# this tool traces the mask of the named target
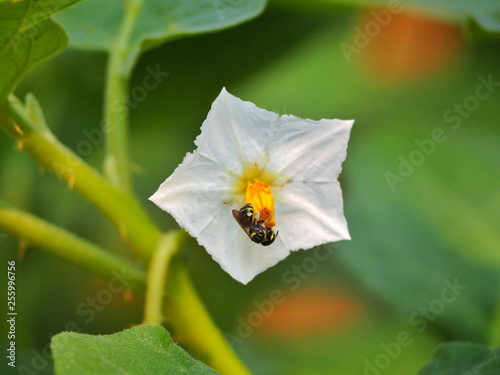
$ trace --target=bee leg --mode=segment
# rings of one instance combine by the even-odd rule
[[[264,210],[260,210],[262,211],[259,211],[255,214],[254,219],[254,223],[255,223],[259,225],[260,225],[267,222],[268,220],[269,222],[269,218],[265,220],[260,220],[260,213]]]

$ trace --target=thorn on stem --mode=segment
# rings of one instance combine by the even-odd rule
[[[121,222],[119,226],[119,232],[121,237],[125,240],[127,240],[127,233],[126,224],[122,222]]]
[[[172,335],[172,338],[175,343],[184,342],[188,341],[186,339],[185,341],[185,336],[181,335],[183,334],[175,333],[177,334]]]
[[[19,126],[18,124],[14,124],[13,126],[15,131],[22,136],[24,136],[24,132],[23,131]]]
[[[124,302],[129,303],[133,302],[133,293],[131,288],[128,288],[124,290],[123,294]]]
[[[73,190],[75,183],[75,176],[72,172],[72,175],[71,173],[68,181],[68,185],[71,190]]]
[[[24,255],[26,251],[28,245],[27,241],[23,240],[21,240],[19,244],[19,247],[18,252],[20,261],[23,261],[24,259]]]
[[[171,320],[171,316],[167,315],[164,313],[163,314],[163,321],[166,322],[170,320]]]

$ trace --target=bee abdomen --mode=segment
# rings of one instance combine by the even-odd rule
[[[249,221],[252,221],[253,219],[254,209],[252,204],[250,203],[248,203],[241,208],[240,211]]]

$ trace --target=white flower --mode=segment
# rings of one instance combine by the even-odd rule
[[[322,244],[350,238],[343,212],[342,193],[337,179],[346,155],[347,144],[353,121],[331,120],[324,119],[317,121],[286,115],[280,116],[234,97],[224,89],[214,102],[195,142],[197,149],[192,153],[188,153],[181,164],[150,199],[161,208],[171,214],[182,227],[186,229],[233,278],[245,284],[257,275],[288,256],[291,251],[310,248]],[[252,203],[259,220],[267,220],[258,227],[278,234],[274,242],[268,246],[253,242],[234,218],[231,210],[239,210],[247,203]]]

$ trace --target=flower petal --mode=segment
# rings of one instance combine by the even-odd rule
[[[336,119],[332,120],[323,119],[319,121],[299,118],[287,115],[281,117],[275,128],[273,138],[268,147],[269,162],[267,167],[293,181],[314,181],[323,182],[336,180],[341,171],[341,165],[345,158],[350,131],[354,121],[350,120],[345,121]]]
[[[234,219],[231,210],[240,206],[242,202],[231,204],[230,175],[217,164],[201,155],[196,151],[192,154],[188,154],[180,165],[168,179],[164,182],[150,199],[161,208],[171,214],[179,224],[193,236],[221,266],[227,273],[245,285],[257,275],[286,257],[289,253],[279,238],[272,244],[272,249],[252,242]]]
[[[350,239],[347,223],[343,213],[342,194],[338,180],[329,182],[295,182],[287,184],[275,193],[276,205],[276,228],[280,231],[279,235],[286,248],[292,251],[300,249],[306,249],[326,243]]]
[[[193,237],[197,237],[202,230],[209,224],[214,212],[218,211],[221,207],[231,199],[230,176],[222,167],[196,152],[187,154],[183,161],[166,181],[162,183],[157,191],[149,199],[161,208],[171,214],[181,226],[187,230]]]
[[[234,219],[230,207],[225,207],[214,214],[210,222],[200,234],[197,239],[200,245],[204,246],[208,253],[220,264],[222,268],[236,280],[244,284],[246,284],[259,274],[288,256],[290,252],[281,240],[279,236],[271,246],[267,247],[252,242]]]
[[[321,244],[350,238],[343,212],[342,194],[337,178],[346,155],[347,142],[353,121],[329,120],[305,120],[292,116],[283,116],[258,108],[254,104],[240,100],[223,90],[214,102],[195,142],[198,147],[192,154],[187,154],[182,163],[150,199],[174,217],[178,223],[192,235],[233,278],[245,284],[257,275],[287,257],[291,251],[310,248]],[[234,188],[245,178],[244,167],[257,165],[275,178],[270,185],[275,201],[276,230],[280,230],[276,240],[269,248],[252,242],[234,219],[231,210],[240,208],[244,201],[244,195]]]
[[[198,147],[197,152],[235,172],[240,172],[245,164],[264,163],[266,156],[265,146],[272,133],[270,124],[277,121],[279,116],[275,113],[256,107],[253,103],[247,102],[235,97],[223,89],[213,103],[210,111],[202,126],[201,131],[195,142]]]

